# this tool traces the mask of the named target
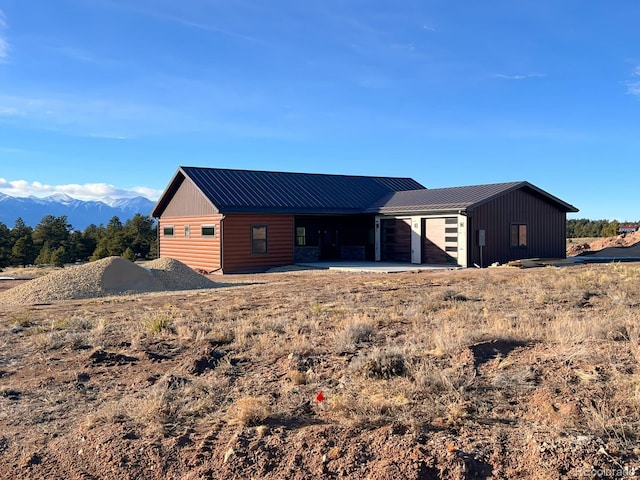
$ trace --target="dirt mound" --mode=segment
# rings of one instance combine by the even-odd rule
[[[214,286],[214,282],[195,271],[180,261],[171,258],[165,257],[150,262],[146,264],[154,277],[166,290],[185,290],[206,288],[210,288]]]
[[[589,243],[575,244],[568,246],[567,251],[567,256],[588,255],[592,255],[612,257],[639,256],[637,249],[629,248],[636,246],[640,243],[640,231],[629,233],[611,237],[599,238],[594,240]]]
[[[591,248],[590,244],[588,243],[581,243],[579,244],[571,244],[571,245],[567,247],[566,254],[568,256],[574,256],[579,255],[585,252],[589,252]]]
[[[141,293],[168,290],[187,290],[213,287],[214,283],[178,261],[171,259],[161,259],[150,263],[147,269],[120,257],[109,257],[92,263],[66,268],[21,284],[0,294],[0,304],[32,304],[47,303],[58,300],[82,299],[129,293]]]

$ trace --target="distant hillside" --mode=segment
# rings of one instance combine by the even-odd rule
[[[138,213],[145,215],[150,214],[155,202],[141,196],[127,199],[105,199],[101,201],[84,201],[72,198],[66,195],[58,194],[44,198],[30,197],[26,198],[9,196],[0,193],[0,222],[4,223],[10,228],[14,225],[16,218],[21,217],[27,225],[34,227],[47,215],[59,216],[66,215],[70,224],[77,230],[83,230],[90,224],[98,225],[102,224],[106,225],[112,217],[117,216],[123,223]]]

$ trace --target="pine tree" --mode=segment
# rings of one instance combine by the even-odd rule
[[[48,241],[45,241],[38,254],[35,260],[35,265],[47,265],[51,263],[52,250],[50,246]]]
[[[133,262],[135,261],[135,255],[133,251],[130,247],[127,247],[121,256]]]
[[[61,246],[51,253],[50,258],[50,263],[57,267],[63,267],[66,261],[67,254],[64,246]]]
[[[34,263],[36,257],[36,253],[31,235],[26,235],[16,240],[12,249],[11,259],[12,265],[20,265],[25,267]]]
[[[25,223],[23,219],[20,216],[16,221],[12,230],[11,231],[11,236],[13,244],[11,251],[11,264],[16,266],[20,265],[24,267],[28,265],[33,264],[37,255],[37,249],[34,244],[33,239],[33,229]]]
[[[12,241],[10,231],[8,227],[4,223],[0,222],[0,269],[6,267],[10,265],[11,257],[11,249]]]

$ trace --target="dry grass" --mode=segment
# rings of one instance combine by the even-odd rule
[[[366,430],[392,426],[419,436],[425,432],[476,432],[471,436],[486,435],[484,445],[494,445],[502,435],[522,444],[541,437],[550,442],[582,435],[596,439],[626,462],[632,461],[640,427],[640,268],[633,263],[562,268],[469,270],[456,272],[386,275],[368,275],[303,272],[223,278],[237,286],[193,293],[169,293],[83,301],[0,311],[0,424],[19,440],[30,437],[25,424],[55,429],[62,438],[77,436],[77,426],[91,433],[120,427],[154,443],[182,435],[205,436],[212,425],[243,430],[268,423],[258,436],[267,438],[291,424],[319,423],[347,429]],[[349,448],[346,444],[327,449],[337,459]],[[229,463],[238,455],[235,443],[233,455],[225,456]],[[325,401],[316,401],[317,392],[324,391]]]

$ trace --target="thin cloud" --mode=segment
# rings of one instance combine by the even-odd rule
[[[73,95],[51,96],[47,95],[27,96],[4,96],[0,93],[0,120],[17,124],[29,123],[32,128],[45,129],[75,136],[110,139],[116,141],[121,141],[146,135],[156,135],[170,133],[196,132],[238,137],[265,138],[294,138],[296,134],[289,124],[271,125],[255,120],[232,119],[242,99],[232,92],[224,98],[225,89],[219,93],[219,113],[213,117],[208,109],[205,113],[200,108],[131,103],[115,98],[99,99]],[[238,102],[228,100],[239,98]]]
[[[511,75],[505,74],[495,74],[495,77],[508,80],[523,80],[533,78],[539,78],[547,76],[545,74],[533,73],[529,73],[527,74],[515,74]]]
[[[133,6],[129,4],[117,4],[110,2],[106,2],[110,7],[131,12],[160,20],[177,24],[187,28],[192,28],[219,34],[225,36],[250,42],[260,42],[260,40],[252,36],[247,35],[211,25],[187,19],[175,14],[169,14],[161,12],[158,8],[153,9],[137,6]]]
[[[100,200],[106,198],[130,198],[138,196],[143,196],[152,200],[156,200],[161,195],[162,191],[141,186],[128,189],[122,189],[106,183],[69,184],[61,185],[48,185],[37,181],[31,182],[20,180],[9,181],[0,177],[0,192],[14,197],[25,197],[34,196],[40,198],[62,193],[74,198],[82,200]]]
[[[625,84],[627,87],[627,93],[631,95],[638,96],[640,97],[640,66],[636,66],[632,72],[632,80],[625,82]]]
[[[9,54],[10,46],[9,42],[5,38],[4,31],[7,27],[6,17],[2,10],[0,10],[0,62],[1,62],[7,59]]]

